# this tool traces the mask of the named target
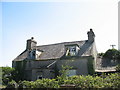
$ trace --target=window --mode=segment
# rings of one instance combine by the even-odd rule
[[[42,52],[41,51],[37,51],[36,49],[36,59],[40,57],[38,56],[40,56]]]
[[[70,52],[69,50],[70,56],[75,56],[77,54],[76,49],[76,47],[70,47]]]
[[[38,79],[42,79],[44,77],[42,75],[38,75],[37,78]]]
[[[76,70],[70,70],[67,72],[67,76],[71,76],[76,75]]]
[[[43,51],[35,49],[30,51],[29,50],[29,54],[28,58],[31,59],[38,59]]]
[[[36,79],[40,79],[44,78],[43,75],[44,77],[44,72],[43,71],[39,71],[37,72],[36,73]]]
[[[79,49],[78,45],[70,45],[72,46],[68,45],[70,46],[66,46],[66,56],[76,56],[78,53]]]

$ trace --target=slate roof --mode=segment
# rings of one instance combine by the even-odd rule
[[[87,42],[89,41],[87,40],[82,40],[84,41],[80,41],[66,42],[54,44],[44,45],[33,47],[39,50],[43,51],[41,55],[39,56],[37,60],[43,60],[54,59],[58,59],[62,57],[65,53],[66,52],[65,47],[65,45],[69,45],[76,44],[80,47],[79,56],[88,56],[92,55],[93,51],[93,49],[94,43]],[[13,61],[20,61],[26,59],[29,51],[28,50],[24,50],[26,51],[23,51],[20,55],[16,57]]]

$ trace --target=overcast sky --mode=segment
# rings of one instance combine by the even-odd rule
[[[0,25],[2,25],[1,37],[0,42],[1,40],[2,45],[1,49],[2,51],[0,59],[2,63],[0,63],[0,66],[7,66],[5,65],[11,66],[12,64],[12,60],[15,58],[26,49],[26,40],[32,38],[30,37],[34,37],[37,42],[37,45],[43,45],[56,43],[74,41],[87,40],[87,30],[88,32],[91,27],[96,35],[95,39],[96,45],[98,52],[104,52],[112,47],[109,46],[113,44],[114,44],[116,49],[118,49],[118,1],[120,0],[79,0],[73,1],[63,0],[62,2],[58,2],[54,0],[50,0],[53,2],[49,2],[46,0],[43,2],[2,2],[0,3],[0,7],[2,22],[0,22]]]

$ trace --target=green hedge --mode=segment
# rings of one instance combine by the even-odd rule
[[[54,79],[40,79],[42,80],[39,79],[35,81],[20,81],[19,83],[19,87],[17,88],[59,88],[58,81],[57,81]]]
[[[77,88],[83,88],[81,89],[90,88],[111,88],[113,89],[120,88],[120,73],[116,73],[112,74],[99,76],[90,76],[92,75],[84,76],[75,76],[67,77],[63,79],[60,76],[55,79],[39,79],[35,81],[20,81],[18,84],[18,88],[60,88],[62,84],[63,85],[74,85],[76,89]],[[13,83],[9,83],[9,86],[14,87],[14,84]],[[10,85],[11,84],[13,85]]]

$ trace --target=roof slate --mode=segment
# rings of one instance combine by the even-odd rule
[[[41,55],[39,56],[37,60],[43,60],[54,59],[58,59],[62,57],[62,55],[63,57],[66,51],[65,48],[66,45],[71,45],[76,44],[80,47],[79,56],[88,56],[92,55],[93,51],[92,53],[93,49],[92,51],[93,47],[92,49],[93,45],[93,43],[89,43],[88,40],[83,40],[85,41],[80,41],[66,42],[54,44],[44,45],[33,47],[36,48],[38,50],[39,50],[43,51]],[[30,51],[26,50],[23,52],[12,61],[19,61],[27,59],[28,53]]]

